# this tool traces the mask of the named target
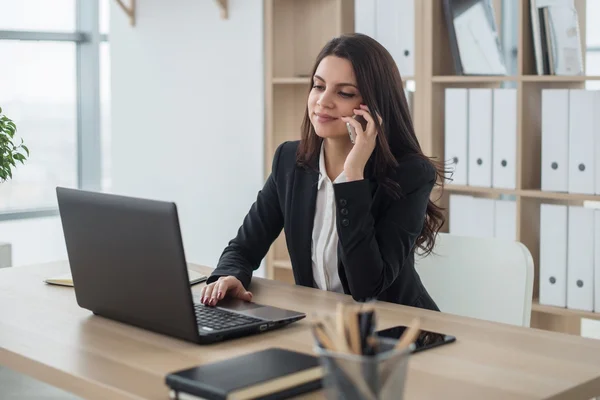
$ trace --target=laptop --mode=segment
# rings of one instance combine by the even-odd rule
[[[280,328],[305,317],[304,313],[234,299],[226,298],[213,307],[194,302],[189,282],[187,265],[181,236],[177,210],[175,203],[58,187],[56,193],[75,293],[78,305],[100,316],[173,337],[200,344],[212,343]]]

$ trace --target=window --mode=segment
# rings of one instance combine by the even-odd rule
[[[76,0],[0,0],[0,30],[13,31],[35,31],[58,32],[74,32],[76,29]]]
[[[110,112],[110,46],[108,42],[103,42],[100,47],[100,104],[101,116],[100,120],[101,134],[101,146],[102,156],[101,160],[102,176],[102,182],[101,189],[104,191],[110,191],[112,182],[111,177],[111,153],[110,149],[111,145],[110,124],[111,119]]]
[[[109,0],[100,0],[99,5],[99,28],[101,34],[108,34],[110,29],[109,25],[110,21],[110,5]]]
[[[0,0],[0,52],[3,60],[0,64],[0,102],[4,114],[16,122],[18,136],[24,139],[31,152],[29,159],[13,171],[13,179],[0,184],[0,220],[25,217],[56,214],[56,186],[79,187],[99,190],[110,186],[110,165],[108,161],[110,117],[108,20],[109,14],[109,0]]]
[[[13,179],[0,184],[0,210],[16,210],[51,207],[55,204],[55,189],[57,185],[74,187],[77,183],[77,157],[76,56],[75,44],[69,42],[0,41],[0,53],[7,62],[0,63],[0,104],[5,114],[17,123],[17,132],[26,142],[31,151],[30,159],[23,165],[19,165],[13,173]]]

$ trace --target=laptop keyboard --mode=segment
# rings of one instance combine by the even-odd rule
[[[213,331],[227,329],[243,325],[254,324],[252,323],[262,322],[263,320],[238,314],[221,309],[206,306],[202,304],[195,304],[195,310],[198,326],[205,331]]]

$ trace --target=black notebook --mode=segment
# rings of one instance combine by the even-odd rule
[[[317,357],[280,348],[272,348],[241,356],[172,373],[166,376],[166,383],[174,393],[176,398],[189,399],[196,397],[211,400],[248,400],[252,399],[271,400],[285,399],[321,388],[321,379],[323,374]]]

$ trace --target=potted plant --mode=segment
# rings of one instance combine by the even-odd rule
[[[23,144],[23,140],[18,144],[14,144],[14,136],[17,129],[15,123],[6,116],[2,114],[2,110],[0,107],[0,182],[2,182],[12,178],[12,169],[16,167],[16,162],[23,164],[29,155],[29,149]]]

